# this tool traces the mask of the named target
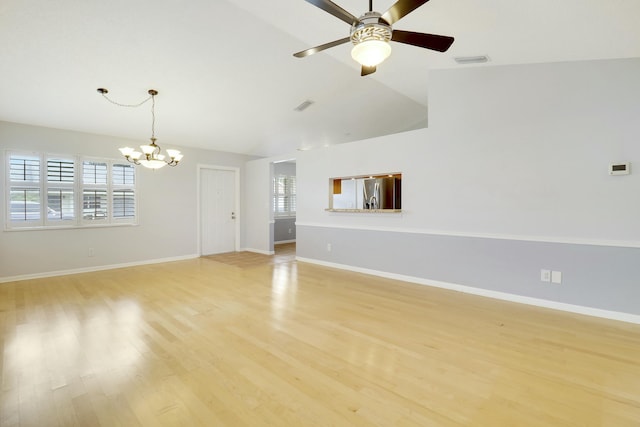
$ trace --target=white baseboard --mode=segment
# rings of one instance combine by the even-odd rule
[[[195,254],[157,259],[139,261],[126,263],[96,266],[46,272],[14,276],[0,277],[0,283],[3,283],[43,278],[59,276],[99,271],[137,266],[170,262],[179,261],[197,258],[200,256]]]
[[[293,240],[288,240],[274,241],[274,245],[284,244],[291,243],[295,243],[296,241],[296,239],[291,239]]]
[[[301,257],[296,257],[297,261],[305,262],[324,266],[382,277],[402,281],[435,287],[491,298],[558,310],[568,312],[636,324],[640,324],[640,315],[606,310],[564,303],[519,295],[451,283],[392,273],[313,259]]]
[[[274,255],[275,253],[275,251],[267,251],[258,249],[248,248],[244,248],[240,250],[243,251],[244,251],[257,253],[267,255]]]

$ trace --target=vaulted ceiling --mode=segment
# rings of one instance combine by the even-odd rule
[[[138,108],[120,108],[103,100],[95,90],[105,86],[114,100],[128,105],[144,100],[150,87],[156,89],[156,134],[161,145],[180,145],[266,156],[404,131],[427,126],[428,78],[430,69],[617,58],[640,57],[640,2],[636,0],[585,1],[581,0],[432,0],[395,24],[393,28],[454,36],[456,41],[448,52],[440,53],[393,42],[391,57],[372,75],[360,78],[359,65],[352,60],[348,43],[303,59],[293,58],[292,53],[348,36],[350,26],[303,0],[153,0],[30,0],[3,0],[0,4],[0,120],[123,137],[146,142],[150,135],[151,115],[148,103]],[[369,9],[367,0],[335,0],[338,5],[357,16]],[[486,54],[491,60],[485,64],[459,65],[452,58]],[[383,12],[395,2],[391,0],[374,0],[374,9]],[[314,102],[301,113],[294,109],[306,100]]]

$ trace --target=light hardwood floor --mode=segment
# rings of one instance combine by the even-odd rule
[[[228,254],[185,261],[61,277],[0,284],[1,426],[8,426],[556,426],[640,426],[640,326],[563,313],[296,262],[291,253],[282,255]]]

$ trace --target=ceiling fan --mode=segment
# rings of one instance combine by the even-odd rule
[[[302,58],[316,53],[351,41],[354,45],[352,52],[352,58],[362,65],[361,76],[369,75],[376,71],[376,66],[383,62],[391,53],[391,48],[388,42],[393,41],[442,52],[447,51],[454,41],[454,37],[397,30],[392,29],[393,24],[425,3],[430,0],[399,0],[395,3],[384,13],[373,11],[373,0],[369,0],[369,11],[358,18],[329,0],[304,0],[314,5],[351,25],[350,36],[295,53],[295,57]]]

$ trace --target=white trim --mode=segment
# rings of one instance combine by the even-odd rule
[[[463,285],[458,284],[403,275],[342,264],[301,257],[296,257],[297,261],[305,262],[323,266],[367,274],[402,281],[451,290],[495,299],[541,307],[613,320],[636,324],[640,324],[640,315],[606,310],[570,304],[490,290]]]
[[[258,249],[250,248],[244,248],[240,251],[244,251],[256,253],[267,255],[274,255],[275,253],[275,251],[267,251]]]
[[[86,267],[74,269],[53,271],[31,274],[4,277],[0,277],[0,283],[28,280],[59,276],[101,271],[115,269],[162,263],[180,261],[199,258],[199,254],[192,254],[180,256],[147,260],[109,265]]]
[[[603,239],[587,238],[556,237],[546,236],[520,235],[499,234],[466,232],[461,232],[442,230],[412,228],[387,227],[373,226],[349,225],[338,225],[296,221],[296,226],[323,228],[348,229],[369,231],[420,234],[457,237],[464,237],[494,239],[505,240],[526,241],[550,243],[572,244],[598,246],[619,247],[640,248],[640,241],[607,240]]]
[[[230,171],[234,172],[235,183],[235,208],[235,239],[234,250],[238,252],[240,245],[241,226],[240,197],[240,168],[238,167],[197,164],[197,237],[197,250],[198,254],[202,255],[201,217],[201,202],[200,198],[201,182],[201,171],[204,169]]]
[[[292,243],[296,242],[296,239],[290,239],[292,240],[288,240],[274,241],[274,245],[290,243]]]

